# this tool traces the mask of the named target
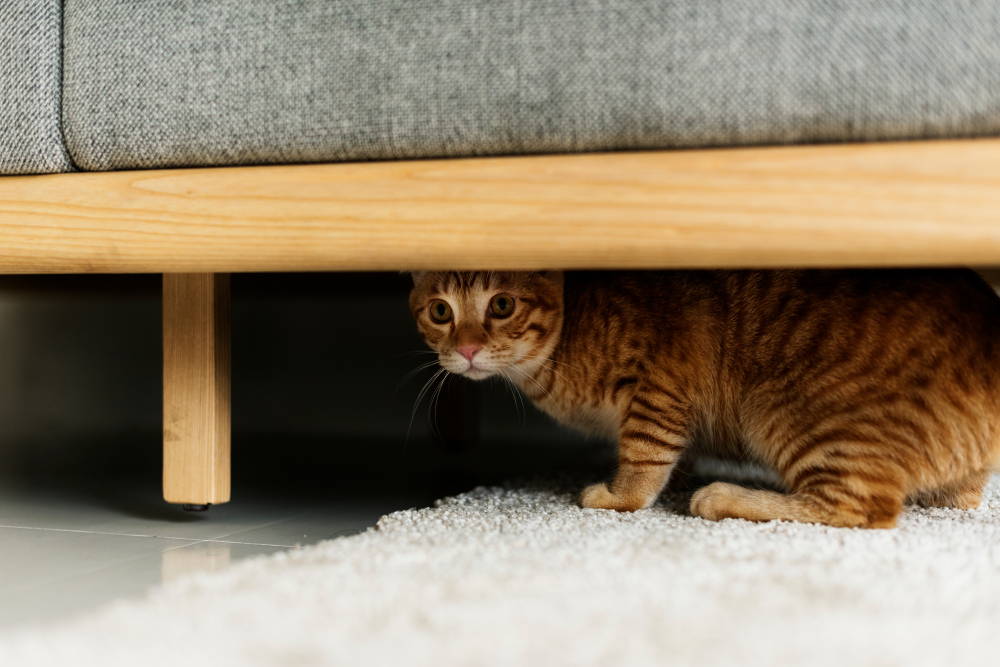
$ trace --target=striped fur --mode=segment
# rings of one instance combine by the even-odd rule
[[[962,270],[873,271],[779,271],[540,273],[429,273],[416,275],[410,303],[420,330],[447,369],[479,379],[499,374],[509,376],[536,405],[563,423],[617,439],[620,463],[612,482],[585,488],[580,501],[585,507],[632,510],[648,507],[660,493],[683,454],[701,451],[770,464],[785,482],[784,494],[717,482],[695,492],[690,511],[705,518],[786,519],[842,526],[891,527],[906,501],[960,508],[976,507],[989,470],[998,463],[1000,404],[1000,299],[974,272]],[[490,298],[503,291],[518,303],[511,318],[494,322],[485,309]],[[430,322],[424,308],[432,298],[448,300],[456,318],[446,326]],[[468,363],[454,349],[469,340],[483,345],[481,371],[463,372]]]

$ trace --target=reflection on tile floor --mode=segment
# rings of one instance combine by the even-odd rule
[[[288,499],[266,503],[252,498],[215,507],[205,514],[188,514],[151,496],[129,509],[105,506],[82,497],[60,494],[51,488],[27,488],[3,484],[0,493],[0,631],[21,625],[59,621],[120,598],[140,596],[157,584],[196,572],[215,571],[249,557],[261,556],[364,530],[386,512],[419,504],[402,498],[382,498],[374,500]]]

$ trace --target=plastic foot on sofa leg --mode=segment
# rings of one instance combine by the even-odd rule
[[[204,512],[208,510],[211,506],[211,504],[183,504],[182,506],[185,511],[192,512]]]

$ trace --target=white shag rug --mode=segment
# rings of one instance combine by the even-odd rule
[[[755,524],[733,519],[717,523],[675,514],[664,506],[629,514],[576,508],[572,495],[547,488],[481,488],[425,509],[391,513],[366,533],[236,565],[228,570],[171,583],[141,600],[117,604],[61,627],[26,631],[0,639],[0,665],[200,666],[313,665],[525,666],[540,665],[782,665],[923,666],[996,665],[1000,660],[1000,478],[995,478],[979,511],[908,509],[897,530],[865,531],[786,523]]]

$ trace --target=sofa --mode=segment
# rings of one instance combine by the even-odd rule
[[[0,0],[0,273],[159,273],[164,275],[164,484],[166,500],[197,510],[230,499],[228,274],[240,271],[593,268],[1000,264],[1000,5],[992,0],[884,0],[877,3],[811,0]]]

